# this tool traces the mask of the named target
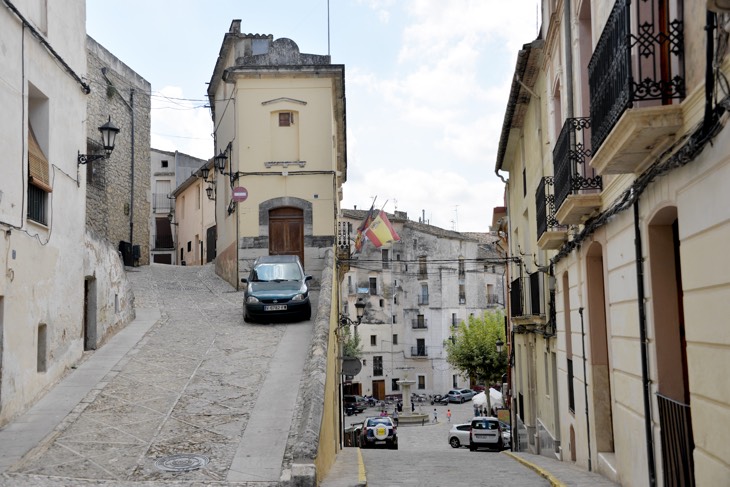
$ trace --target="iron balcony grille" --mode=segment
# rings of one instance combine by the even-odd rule
[[[28,184],[27,197],[28,195],[27,210],[27,218],[43,225],[47,225],[47,198],[48,193],[42,189],[32,184]]]
[[[695,486],[694,476],[693,455],[694,447],[691,420],[691,410],[689,405],[683,404],[661,395],[657,393],[662,449],[662,461],[665,480],[665,486]]]
[[[164,193],[153,193],[153,213],[163,213],[171,211],[172,207],[172,199],[168,197],[168,195]]]
[[[412,329],[427,329],[428,327],[428,320],[426,319],[413,319],[412,322]]]
[[[426,357],[428,356],[426,347],[413,346],[412,348],[411,346],[411,356],[414,357]]]
[[[537,233],[538,239],[548,230],[557,229],[561,227],[555,215],[556,211],[555,197],[552,191],[554,178],[549,176],[542,178],[536,191],[536,215]]]
[[[173,239],[172,235],[168,234],[169,235],[155,235],[154,239],[155,245],[155,249],[173,249],[174,247]]]
[[[586,142],[590,140],[591,119],[586,117],[566,119],[553,151],[555,198],[554,205],[555,209],[559,209],[569,194],[576,194],[580,192],[593,192],[602,190],[602,179],[589,164],[592,153],[591,149]]]
[[[598,150],[626,109],[631,108],[635,102],[653,101],[662,105],[670,104],[672,100],[684,98],[686,89],[684,79],[682,1],[677,2],[677,9],[670,9],[667,0],[617,0],[604,28],[588,66],[590,97],[590,113],[594,128],[591,140],[593,152]],[[637,21],[632,23],[633,15]]]

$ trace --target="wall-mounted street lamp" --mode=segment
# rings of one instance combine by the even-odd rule
[[[214,163],[215,167],[219,172],[223,173],[225,169],[225,167],[228,157],[226,153],[222,149],[221,151],[218,155],[214,157]]]
[[[104,154],[94,154],[90,155],[78,153],[77,160],[77,165],[85,164],[103,158],[108,158],[114,149],[116,135],[120,132],[119,128],[112,124],[109,116],[108,122],[98,128],[102,136],[102,143],[104,150]]]
[[[171,212],[169,213],[168,213],[167,217],[171,225],[180,225],[177,223],[173,223],[174,216],[172,212]]]
[[[210,169],[207,167],[205,166],[200,169],[202,179],[207,180],[208,178],[209,173]]]
[[[358,300],[355,304],[357,320],[355,321],[351,320],[345,313],[340,313],[340,327],[351,325],[357,326],[361,323],[366,305],[362,299],[358,299]]]
[[[214,191],[214,187],[212,186],[208,186],[205,191],[209,200],[214,200],[215,198]]]
[[[502,338],[497,338],[495,345],[496,345],[496,349],[497,353],[501,354],[503,350],[504,342],[500,339]]]

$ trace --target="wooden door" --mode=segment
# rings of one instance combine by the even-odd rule
[[[303,212],[301,209],[290,207],[283,207],[270,210],[269,215],[269,255],[298,255],[303,266],[304,266],[304,223]]]
[[[385,380],[373,380],[372,383],[373,392],[372,396],[379,400],[385,400]]]

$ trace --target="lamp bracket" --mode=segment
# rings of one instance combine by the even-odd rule
[[[81,165],[98,160],[108,157],[104,154],[90,154],[92,155],[82,154],[79,151],[77,158],[77,165]]]

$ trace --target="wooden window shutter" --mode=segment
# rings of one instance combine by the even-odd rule
[[[49,163],[38,143],[31,126],[29,124],[28,131],[29,135],[28,154],[29,176],[31,183],[41,189],[47,192],[52,192],[49,179]]]

